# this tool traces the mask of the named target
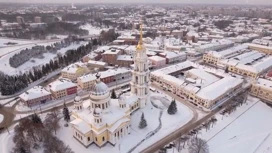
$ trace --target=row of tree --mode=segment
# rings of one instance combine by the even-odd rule
[[[46,47],[41,45],[33,46],[33,47],[29,49],[27,48],[22,50],[18,53],[12,56],[9,60],[9,62],[10,66],[16,68],[20,66],[34,57],[39,58],[43,58],[43,54],[48,52],[51,53],[56,53],[58,49],[64,48],[70,45],[74,42],[67,38],[63,40],[64,41],[54,43],[54,44],[46,46]]]
[[[34,68],[32,71],[19,75],[13,76],[5,75],[4,73],[0,73],[0,90],[3,96],[4,95],[11,95],[25,88],[31,83],[40,79],[50,73],[56,70],[64,67],[69,65],[70,64],[80,60],[81,58],[90,52],[93,48],[95,46],[99,43],[96,39],[93,39],[92,42],[91,42],[86,45],[81,46],[77,49],[73,50],[68,50],[65,55],[61,56],[61,55],[56,59],[51,61],[45,65]]]

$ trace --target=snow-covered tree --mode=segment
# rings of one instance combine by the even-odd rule
[[[144,116],[144,113],[142,113],[141,118],[141,120],[139,124],[139,128],[142,129],[146,127],[147,125],[147,123]]]
[[[196,137],[197,138],[192,138],[190,142],[189,143],[189,153],[209,153],[209,149],[207,144],[206,141],[205,141],[201,139]]]
[[[111,93],[111,98],[113,99],[117,99],[117,96],[115,90],[113,89]]]
[[[66,103],[64,103],[63,110],[64,119],[67,123],[68,122],[70,121],[70,116],[68,106],[67,108]],[[65,126],[69,126],[68,125],[66,122]]]
[[[168,114],[172,115],[176,113],[177,111],[177,107],[175,99],[173,100],[172,101],[170,105],[169,104],[168,111],[167,109]]]

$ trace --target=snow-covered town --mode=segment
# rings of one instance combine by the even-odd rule
[[[173,2],[161,0],[141,3],[136,1],[110,2],[96,2],[80,1],[73,3],[59,0],[36,3],[29,1],[16,4],[12,1],[0,1],[0,153],[106,153],[110,152],[115,153],[272,153],[272,97],[272,3],[267,0],[257,2],[252,0],[232,2],[228,1],[183,1]]]

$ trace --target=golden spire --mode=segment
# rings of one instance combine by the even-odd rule
[[[140,38],[138,44],[136,48],[137,51],[142,51],[143,49],[143,39],[142,41],[143,37],[142,26],[142,21],[141,19],[140,28]]]

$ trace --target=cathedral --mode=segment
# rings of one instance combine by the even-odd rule
[[[141,24],[140,37],[139,42],[136,49],[136,54],[134,57],[134,69],[132,72],[131,91],[130,93],[123,94],[117,99],[110,99],[110,91],[106,84],[101,81],[98,73],[97,78],[95,82],[91,87],[89,99],[84,101],[78,96],[74,98],[74,110],[72,113],[72,117],[75,119],[71,122],[73,133],[73,137],[79,141],[83,145],[87,147],[93,143],[100,147],[106,144],[107,142],[113,145],[117,143],[119,139],[125,136],[130,133],[130,116],[132,113],[140,108],[144,108],[149,100],[149,96],[150,74],[148,67],[146,51],[144,44],[143,46],[142,30],[142,26]]]

